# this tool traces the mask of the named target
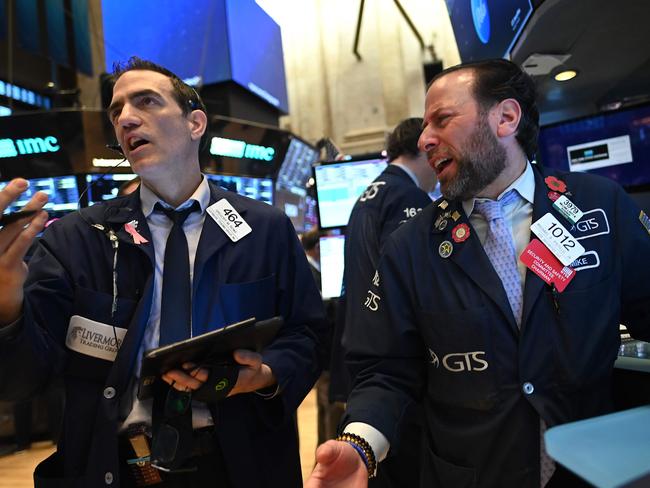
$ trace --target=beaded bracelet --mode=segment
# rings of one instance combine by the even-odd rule
[[[369,474],[369,478],[374,478],[376,475],[376,471],[377,465],[374,453],[368,442],[362,437],[355,434],[345,432],[339,436],[338,436],[336,440],[346,442],[352,445],[359,453],[367,468]]]

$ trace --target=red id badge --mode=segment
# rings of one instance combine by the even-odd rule
[[[562,292],[573,278],[577,272],[573,269],[563,265],[541,241],[537,239],[533,239],[520,255],[520,260],[533,272],[548,284],[553,284],[558,292]]]

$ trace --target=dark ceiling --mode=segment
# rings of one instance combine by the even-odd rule
[[[542,114],[542,124],[597,112],[608,106],[627,105],[650,99],[650,0],[544,0],[537,7],[512,52],[511,59],[521,65],[532,54],[571,54],[563,66],[578,70],[579,75],[572,80],[560,83],[553,79],[554,70],[549,74],[534,77],[540,92],[540,107]]]

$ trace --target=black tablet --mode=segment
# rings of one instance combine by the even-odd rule
[[[237,349],[246,349],[259,352],[271,342],[283,324],[283,317],[277,316],[266,320],[258,321],[253,317],[198,336],[150,350],[145,351],[142,364],[138,397],[142,399],[149,397],[151,393],[150,388],[158,377],[171,369],[180,368],[183,363],[190,362],[198,365],[232,361],[232,352]]]

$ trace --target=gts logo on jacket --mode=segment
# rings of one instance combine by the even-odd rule
[[[485,351],[473,351],[475,352],[457,353],[450,353],[442,357],[442,364],[444,368],[451,372],[457,373],[467,371],[473,371],[478,372],[486,370],[489,366],[488,362],[480,357],[481,356],[485,357]],[[440,366],[440,361],[436,354],[429,348],[430,357],[431,355],[430,362],[437,368]]]

